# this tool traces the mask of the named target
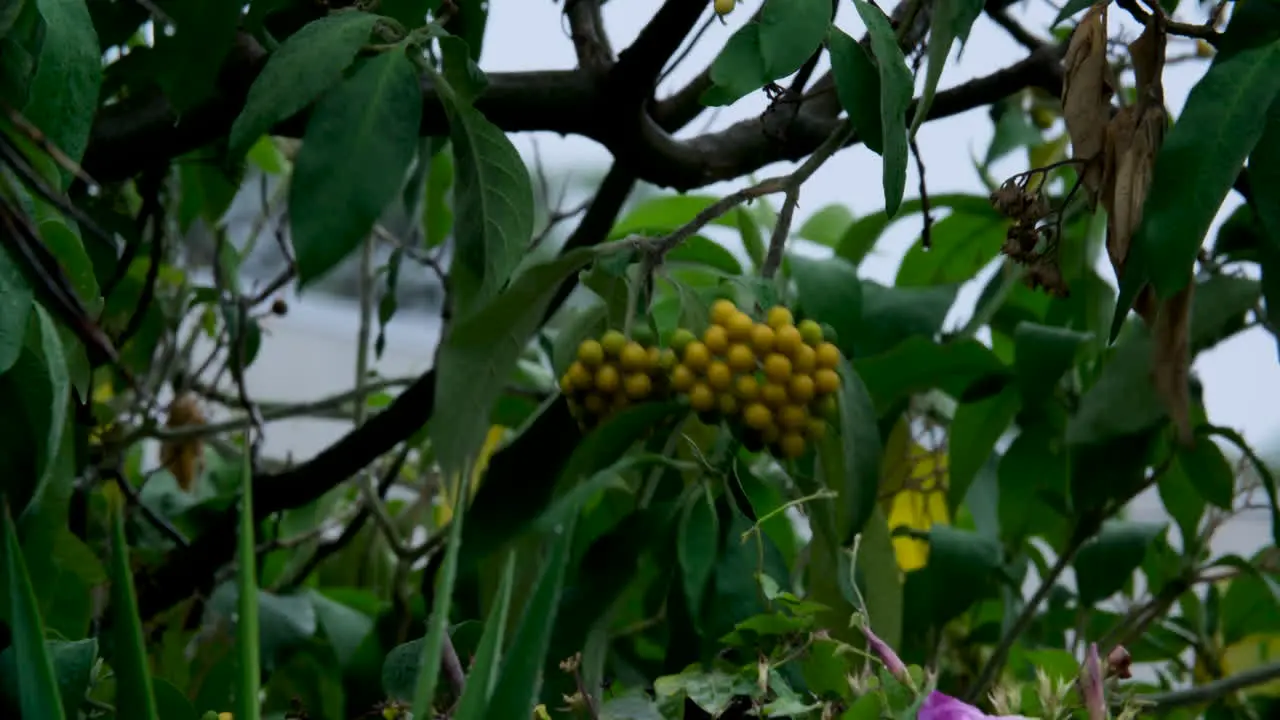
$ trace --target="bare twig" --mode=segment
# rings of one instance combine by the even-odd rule
[[[1231,675],[1216,681],[1193,687],[1154,694],[1137,696],[1136,700],[1138,704],[1160,710],[1204,704],[1247,688],[1268,683],[1280,677],[1280,661],[1275,661]]]
[[[926,250],[932,249],[931,238],[931,229],[933,222],[931,211],[931,205],[926,183],[926,170],[915,136],[911,135],[909,139],[910,150],[915,160],[919,177],[919,191],[921,206],[922,220],[921,239],[922,247]]]
[[[142,502],[137,489],[132,486],[119,469],[115,468],[107,468],[99,470],[103,476],[113,481],[127,498],[130,505],[136,507],[147,521],[165,536],[181,547],[189,547],[189,542],[183,534],[166,519],[158,514],[150,507]]]

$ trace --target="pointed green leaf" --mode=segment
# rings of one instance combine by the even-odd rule
[[[125,535],[125,515],[124,498],[115,488],[111,514],[110,609],[112,614],[113,648],[112,667],[115,673],[116,687],[115,707],[118,717],[136,718],[140,720],[159,720],[142,628],[129,558],[129,549]]]
[[[883,154],[884,138],[880,114],[880,78],[874,62],[865,48],[834,25],[830,31],[828,42],[837,96],[866,147],[877,154]]]
[[[44,636],[44,628],[7,500],[4,504],[4,573],[6,577],[6,591],[11,615],[9,622],[18,674],[18,685],[22,717],[59,719],[65,717],[64,709]]]
[[[460,471],[468,458],[478,449],[489,426],[490,409],[501,393],[527,343],[541,323],[543,314],[562,281],[588,263],[595,250],[584,248],[572,251],[554,260],[528,268],[503,292],[482,308],[451,325],[438,351],[436,404],[430,432],[440,464],[446,475]]]
[[[456,254],[451,271],[455,304],[455,319],[466,316],[492,298],[502,289],[525,256],[533,231],[533,195],[527,167],[505,133],[472,107],[445,94],[454,158],[454,237]]]
[[[862,319],[862,286],[854,266],[838,257],[820,260],[792,254],[788,260],[790,273],[795,282],[800,306],[805,316],[829,325],[836,331],[836,337],[842,347],[851,347],[851,341],[855,338]]]
[[[11,256],[7,248],[0,246],[0,374],[4,373],[12,367],[22,353],[24,339],[33,304],[34,294],[20,267]]]
[[[703,94],[703,103],[710,105],[728,105],[774,81],[795,73],[820,46],[831,23],[831,4],[823,0],[766,0],[758,19],[740,28],[729,40],[712,65],[710,73],[714,86]]]
[[[26,0],[35,3],[44,19],[46,29],[35,75],[31,82],[29,100],[23,112],[27,119],[43,132],[47,139],[74,161],[80,161],[88,144],[90,129],[97,110],[99,92],[102,80],[102,63],[97,36],[85,0]],[[63,187],[70,183],[71,173],[62,169]]]
[[[957,408],[952,422],[948,445],[950,449],[948,502],[954,508],[959,506],[982,467],[990,458],[998,441],[1013,420],[1022,405],[1017,386],[1009,385],[998,394],[978,401],[961,403]]]
[[[999,254],[1005,239],[1008,221],[988,207],[986,212],[974,214],[956,211],[934,224],[930,228],[931,249],[925,250],[921,236],[902,259],[895,282],[897,287],[914,287],[966,282],[972,279]]]
[[[173,25],[173,32],[156,31],[154,46],[160,84],[171,105],[181,114],[210,98],[215,92],[223,61],[234,42],[243,6],[238,3],[221,0],[186,0],[165,6]]]
[[[1105,524],[1100,533],[1081,548],[1073,564],[1077,577],[1079,600],[1082,606],[1091,606],[1119,591],[1142,562],[1149,546],[1166,531],[1165,524],[1119,521],[1113,521]]]
[[[924,87],[910,127],[910,134],[913,138],[929,112],[940,78],[954,41],[959,39],[962,44],[966,41],[972,26],[983,10],[983,0],[940,0],[933,6],[927,52],[928,66]]]
[[[449,615],[458,562],[458,556],[461,545],[463,522],[468,503],[458,501],[450,523],[444,558],[436,583],[434,603],[428,621],[428,629],[422,644],[412,706],[413,717],[429,718],[441,667],[444,643],[449,629]],[[444,477],[455,476],[452,472]]]
[[[0,406],[7,410],[0,414],[0,483],[15,511],[21,511],[31,496],[39,491],[54,464],[62,437],[69,408],[70,390],[67,362],[55,324],[43,307],[37,303],[28,318],[22,352],[9,370],[0,376]]]
[[[522,717],[532,712],[542,683],[542,673],[550,643],[570,556],[576,520],[575,515],[551,539],[552,545],[537,583],[527,604],[509,650],[506,655],[486,718],[494,720]]]
[[[843,357],[840,366],[841,386],[838,397],[839,423],[818,445],[818,459],[821,467],[823,480],[828,488],[838,493],[836,519],[837,542],[843,543],[861,530],[875,509],[879,479],[879,467],[882,448],[875,407],[860,376]]]
[[[516,553],[512,551],[507,554],[493,605],[488,616],[474,661],[470,668],[465,689],[454,716],[458,720],[482,720],[498,681],[502,658],[502,649],[511,601],[514,582]]]
[[[1242,3],[1233,15],[1219,52],[1206,73],[1191,90],[1182,113],[1167,134],[1156,159],[1150,188],[1121,283],[1111,335],[1114,339],[1142,287],[1150,281],[1161,298],[1169,298],[1191,281],[1191,267],[1213,221],[1246,159],[1264,134],[1269,109],[1280,92],[1280,74],[1273,71],[1280,62],[1280,4],[1269,0],[1259,0]]]
[[[888,19],[881,10],[863,0],[854,0],[855,6],[871,37],[871,45],[880,81],[880,114],[883,137],[883,178],[886,214],[891,218],[897,213],[905,190],[908,150],[906,127],[906,113],[913,95],[914,81]]]
[[[378,16],[360,12],[340,12],[308,23],[288,38],[269,58],[262,72],[254,81],[242,110],[232,126],[229,140],[230,156],[239,157],[276,124],[293,116],[308,106],[339,81],[361,47],[367,43]]]
[[[421,93],[415,66],[402,49],[392,49],[365,61],[348,79],[324,95],[309,122],[289,190],[289,211],[300,286],[305,286],[328,272],[361,244],[402,185],[417,147],[422,108]]]
[[[836,247],[836,254],[857,265],[866,257],[892,221],[899,218],[892,218],[882,210],[860,218],[847,229]],[[962,194],[942,194],[929,196],[931,209],[946,207],[958,212],[977,215],[991,212],[990,202],[986,197]],[[900,209],[901,215],[920,212],[923,208],[921,200],[917,198],[903,202]]]
[[[677,541],[677,555],[682,572],[684,590],[690,614],[697,624],[702,606],[702,599],[718,555],[719,524],[713,501],[706,489],[696,492],[682,514]]]

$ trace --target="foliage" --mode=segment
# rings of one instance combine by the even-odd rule
[[[1280,268],[1280,2],[1256,0],[1216,5],[1203,25],[1174,20],[1175,2],[1067,2],[1042,40],[1008,17],[1008,1],[909,0],[887,13],[871,1],[667,2],[616,59],[595,1],[562,4],[580,62],[575,71],[482,72],[484,26],[494,7],[479,0],[384,0],[380,2],[0,0],[0,469],[4,530],[0,567],[0,706],[25,718],[593,718],[597,719],[983,717],[982,703],[1000,715],[1265,717],[1277,712],[1280,558],[1272,546],[1250,557],[1214,553],[1214,532],[1242,511],[1264,508],[1280,546],[1276,476],[1240,433],[1206,416],[1193,358],[1251,327],[1276,333]],[[309,296],[355,262],[360,299],[354,390],[298,405],[263,400],[247,380],[291,289]],[[511,139],[524,129],[579,134],[604,144],[615,163],[583,209],[555,208]],[[929,195],[916,135],[925,122],[988,106],[995,134],[978,170],[991,195]],[[443,333],[431,370],[409,379],[371,372],[397,314],[400,276],[421,270],[439,280]],[[879,156],[885,209],[860,216],[837,204],[794,218],[808,180],[833,154],[858,141]],[[1028,55],[986,77],[939,90],[944,68],[983,14],[1010,31]],[[736,26],[717,58],[688,89],[654,100],[652,90],[697,26],[721,19]],[[264,449],[273,421],[309,415],[349,421],[349,431],[314,458],[295,464]],[[870,280],[861,264],[898,220],[921,228],[890,286]],[[1164,101],[1163,72],[1189,40],[1205,70],[1173,124]],[[771,101],[765,114],[693,139],[677,134],[706,109],[760,94]],[[1171,523],[1126,518],[1131,500],[1154,487]],[[252,288],[245,268],[266,252],[284,267],[272,282]],[[245,239],[227,210],[249,194],[262,198]],[[1124,11],[1143,29],[1123,48],[1107,18]],[[1025,155],[1026,169],[1001,182],[990,178],[994,161]],[[1206,236],[1232,190],[1246,199],[1208,243]],[[743,182],[765,164],[800,159],[787,174]],[[627,206],[638,181],[669,189]],[[728,194],[687,192],[732,180]]]

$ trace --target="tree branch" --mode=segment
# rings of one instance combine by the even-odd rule
[[[1151,706],[1162,711],[1180,707],[1204,704],[1246,688],[1267,683],[1280,677],[1280,660],[1234,674],[1225,678],[1201,685],[1162,693],[1138,696],[1136,700],[1140,705]]]

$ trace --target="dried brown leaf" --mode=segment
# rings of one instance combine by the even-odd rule
[[[1153,381],[1158,393],[1168,408],[1178,434],[1179,441],[1189,445],[1193,440],[1190,416],[1189,378],[1190,360],[1190,310],[1195,287],[1195,282],[1189,282],[1182,290],[1162,303],[1155,321],[1153,351]]]
[[[1107,131],[1111,109],[1110,100],[1113,93],[1106,53],[1107,39],[1107,3],[1099,3],[1091,7],[1074,31],[1066,53],[1062,100],[1064,121],[1072,141],[1073,157],[1089,163],[1080,176],[1092,202],[1096,203],[1102,184],[1102,164],[1099,157],[1106,147]]]
[[[1162,75],[1165,63],[1167,36],[1159,27],[1156,16],[1152,15],[1140,36],[1128,45],[1134,70],[1139,104],[1148,103],[1163,104],[1164,96],[1162,82]]]
[[[198,436],[164,441],[160,449],[160,462],[174,476],[182,490],[190,492],[202,467],[203,455],[203,442]],[[166,425],[169,429],[205,425],[206,419],[195,396],[189,392],[176,397],[170,406]]]

